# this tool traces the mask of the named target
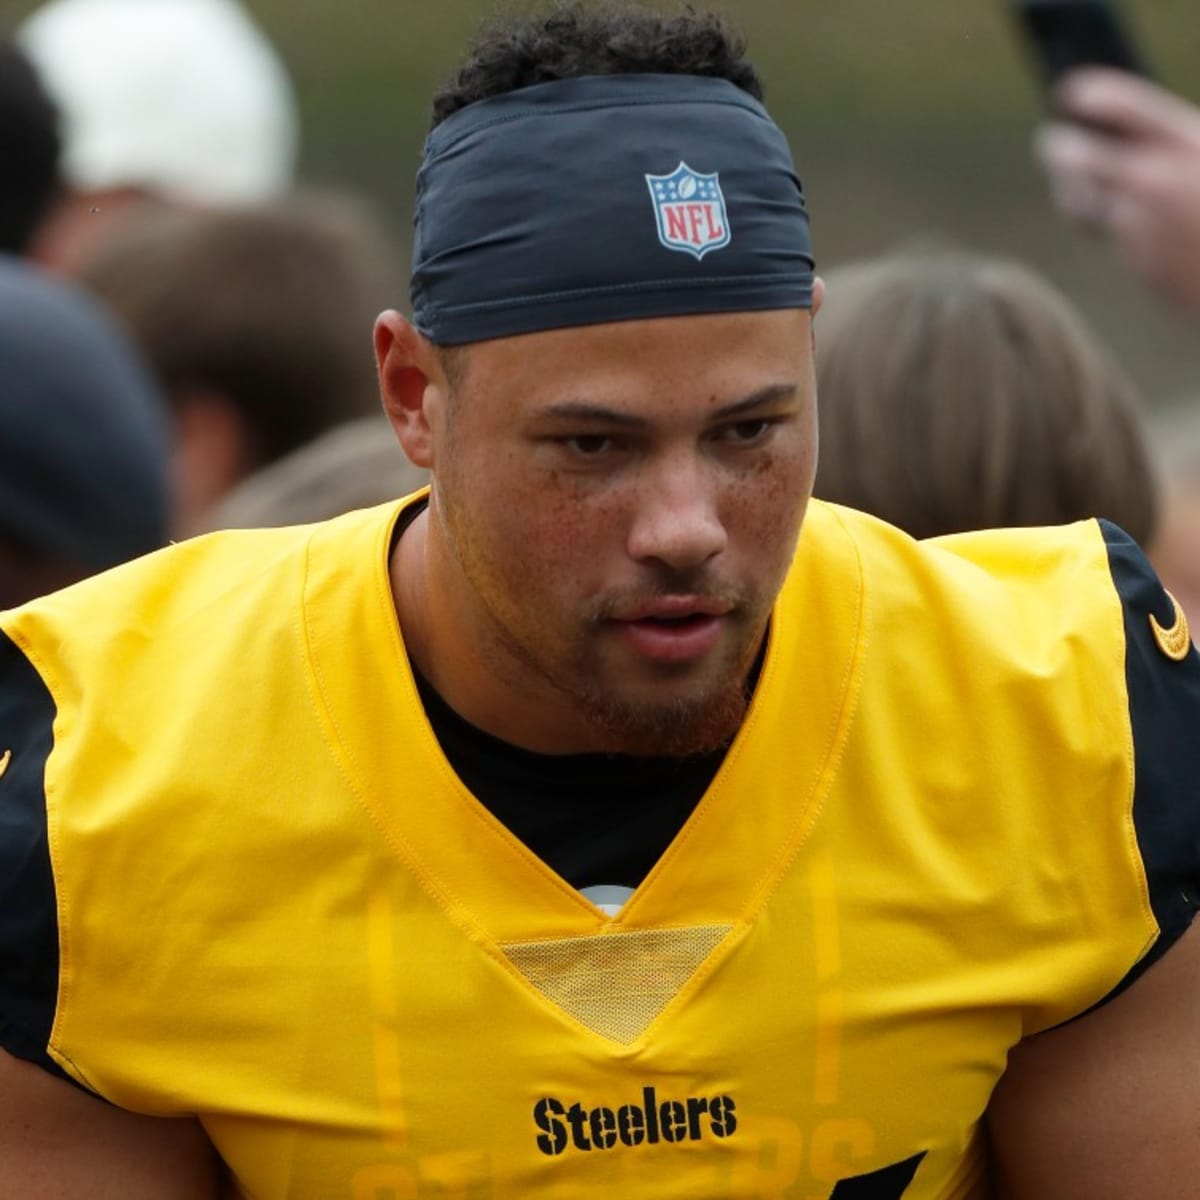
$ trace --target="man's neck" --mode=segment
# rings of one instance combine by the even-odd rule
[[[574,715],[551,685],[524,671],[507,654],[472,603],[457,566],[434,525],[433,499],[428,507],[412,520],[393,547],[389,568],[392,593],[406,650],[418,670],[448,705],[470,724],[512,745],[543,754],[587,753],[602,749],[593,730]]]

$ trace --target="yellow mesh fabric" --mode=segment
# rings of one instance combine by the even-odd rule
[[[728,924],[684,928],[618,932],[585,937],[504,944],[502,949],[526,979],[550,1000],[595,1033],[625,1045],[636,1040],[681,989],[732,927]]]

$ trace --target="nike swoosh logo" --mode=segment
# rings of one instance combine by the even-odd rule
[[[12,754],[11,750],[6,750],[0,758],[0,777],[3,777],[7,770],[12,758]]]
[[[1161,651],[1169,658],[1175,661],[1181,661],[1186,658],[1191,648],[1191,639],[1186,617],[1180,605],[1168,590],[1167,595],[1174,608],[1174,624],[1169,628],[1164,628],[1157,620],[1153,614],[1149,614],[1149,621],[1154,638]]]

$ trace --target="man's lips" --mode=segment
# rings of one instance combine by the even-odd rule
[[[680,595],[659,597],[617,612],[611,619],[622,622],[633,622],[645,620],[662,620],[669,621],[698,616],[717,617],[727,615],[732,609],[732,605],[720,599],[698,595]]]
[[[712,598],[696,596],[680,596],[659,598],[627,609],[612,619],[612,624],[626,643],[641,657],[660,662],[685,662],[700,658],[713,649],[720,637],[724,619],[732,610],[729,603]]]

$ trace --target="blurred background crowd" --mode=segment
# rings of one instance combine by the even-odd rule
[[[428,121],[427,99],[493,5],[482,0],[429,4],[285,0],[0,0],[0,607],[176,539],[223,526],[307,522],[419,487],[379,411],[370,341],[374,315],[405,306],[413,181]],[[1047,523],[1095,514],[1114,519],[1150,548],[1167,582],[1200,621],[1200,293],[1200,112],[1185,104],[1200,50],[1194,0],[1155,0],[1126,14],[1166,93],[1125,98],[1079,95],[1073,103],[1117,106],[1095,120],[1122,143],[1171,151],[1133,165],[1154,199],[1156,170],[1174,180],[1169,202],[1196,225],[1196,258],[1178,254],[1167,277],[1136,190],[1069,130],[1044,128],[1048,99],[1016,34],[1008,0],[839,0],[838,4],[727,0],[717,6],[744,30],[804,179],[829,298],[817,322],[823,448],[817,494],[874,511],[920,537],[986,525]]]

